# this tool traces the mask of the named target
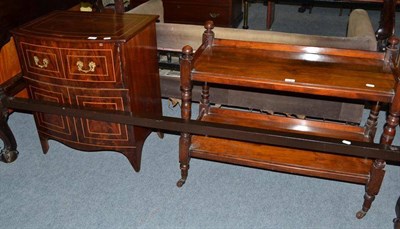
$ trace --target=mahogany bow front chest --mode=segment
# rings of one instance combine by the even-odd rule
[[[92,14],[80,12],[60,11],[48,15],[35,20],[12,31],[15,38],[17,48],[29,94],[32,99],[99,110],[116,110],[151,117],[158,117],[162,115],[155,31],[155,23],[157,16],[142,15]],[[43,111],[34,114],[36,124],[44,153],[48,151],[48,139],[54,139],[76,149],[89,151],[110,150],[121,152],[127,157],[136,171],[140,169],[142,147],[147,136],[151,133],[150,129],[69,116],[47,114]]]

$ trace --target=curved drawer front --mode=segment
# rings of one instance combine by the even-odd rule
[[[121,81],[121,79],[117,78],[115,72],[115,62],[112,49],[108,49],[102,50],[104,49],[95,50],[97,49],[62,49],[61,53],[66,65],[66,79],[81,82],[106,83],[116,83]]]
[[[61,139],[66,138],[76,140],[76,134],[74,130],[74,126],[73,121],[70,117],[65,116],[46,113],[41,113],[37,112],[39,113],[35,113],[35,119],[38,129],[38,131],[54,138]],[[69,99],[65,96],[68,95],[67,88],[54,85],[40,83],[39,85],[37,81],[29,80],[29,84],[28,88],[31,98],[37,100],[44,101],[53,102],[61,104],[70,104]]]
[[[61,65],[59,53],[57,48],[42,45],[38,45],[21,42],[20,45],[21,47],[27,73],[43,76],[59,78],[64,78],[62,74],[62,65]]]
[[[123,125],[123,124],[99,121],[83,118],[76,118],[76,126],[79,133],[79,142],[82,143],[94,146],[116,146],[133,147],[131,142],[132,136],[129,136],[132,131],[132,126]],[[94,109],[107,110],[130,111],[128,100],[127,101],[128,94],[128,90],[112,89],[93,90],[87,89],[73,88],[69,88],[69,93],[71,96],[71,103],[80,107]]]

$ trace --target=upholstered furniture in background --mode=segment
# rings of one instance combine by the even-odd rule
[[[250,30],[246,30],[231,28],[224,28],[216,27],[215,32],[222,38],[227,38],[243,40],[260,41],[279,43],[313,46],[354,49],[377,51],[377,44],[374,32],[368,13],[364,10],[356,9],[351,14],[349,18],[347,37],[338,37],[289,33],[270,31]],[[201,35],[204,29],[202,25],[188,25],[168,23],[160,24],[157,24],[158,48],[181,49],[182,44],[188,43],[193,47],[197,47],[200,43],[196,38]],[[163,5],[161,0],[151,0],[134,8],[126,13],[151,14],[159,15],[159,21],[164,23],[164,12]]]

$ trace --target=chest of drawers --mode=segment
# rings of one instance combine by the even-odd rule
[[[223,0],[219,1],[215,0],[206,0],[202,1],[198,0],[163,0],[164,14],[164,18],[165,22],[175,23],[192,24],[204,24],[205,21],[209,20],[213,20],[216,26],[225,27],[237,27],[241,21],[243,16],[242,11],[242,0]]]
[[[16,45],[30,97],[36,100],[53,102],[85,108],[104,110],[116,110],[151,117],[158,117],[162,115],[159,79],[156,47],[155,22],[158,16],[102,14],[93,14],[78,12],[55,12],[13,30]],[[88,151],[111,150],[121,152],[128,158],[135,170],[139,172],[142,147],[147,136],[151,133],[150,129],[68,116],[48,114],[44,111],[34,114],[37,127],[44,153],[48,151],[48,139],[54,139],[74,148]]]

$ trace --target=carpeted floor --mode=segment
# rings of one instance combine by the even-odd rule
[[[54,141],[50,141],[50,149],[48,155],[43,155],[32,116],[28,114],[14,113],[10,118],[9,123],[16,137],[20,154],[17,160],[10,164],[0,164],[0,228],[74,228],[268,228],[393,228],[393,223],[395,202],[400,194],[400,166],[390,165],[386,167],[386,174],[381,190],[368,214],[361,220],[356,219],[355,214],[360,208],[363,200],[364,187],[360,185],[274,172],[207,161],[193,159],[188,180],[184,187],[178,189],[175,185],[180,176],[178,160],[178,135],[166,134],[165,139],[160,139],[153,133],[146,142],[143,150],[142,169],[139,173],[135,173],[126,158],[120,154],[112,152],[83,152],[72,149]],[[277,5],[277,17],[272,29],[277,31],[296,30],[297,26],[304,28],[296,32],[317,32],[321,34],[335,35],[336,31],[340,37],[345,30],[347,14],[338,17],[339,9],[314,8],[312,14],[298,14],[296,6]],[[314,25],[322,20],[311,22],[314,28],[310,28],[302,21],[302,17],[313,17],[320,12],[326,18],[339,25]],[[179,108],[171,108],[163,100],[163,113],[167,116],[179,116]],[[265,18],[259,19],[252,13],[250,24],[264,29],[262,24]],[[266,9],[262,4],[252,6],[253,11]],[[286,20],[290,14],[294,18],[291,24]],[[381,114],[380,126],[382,122],[383,114]]]

